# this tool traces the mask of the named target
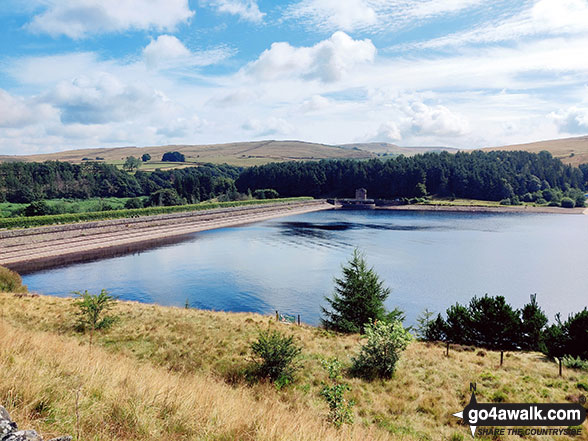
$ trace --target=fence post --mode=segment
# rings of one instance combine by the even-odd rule
[[[298,314],[298,324],[300,327],[301,321],[300,314]]]
[[[277,309],[276,312],[276,321],[279,321],[279,314]]]

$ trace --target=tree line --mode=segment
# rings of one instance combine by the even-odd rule
[[[428,314],[420,320],[421,339],[428,341],[445,341],[449,351],[449,344],[468,345],[501,351],[501,365],[504,351],[515,350],[541,351],[548,356],[559,360],[561,373],[561,363],[564,356],[588,360],[588,309],[572,314],[564,322],[558,313],[555,317],[555,322],[549,325],[547,317],[537,302],[536,295],[532,295],[530,301],[520,309],[516,309],[506,302],[503,296],[494,296],[473,297],[468,305],[455,304],[447,309],[445,319],[439,313],[434,320]]]
[[[588,178],[588,165],[578,168],[566,165],[546,151],[537,154],[520,151],[498,151],[494,152],[474,151],[451,154],[446,152],[417,155],[410,157],[400,156],[386,160],[376,159],[365,161],[343,160],[325,160],[314,162],[271,163],[246,169],[242,172],[236,182],[239,191],[253,190],[263,188],[273,188],[282,196],[304,195],[318,197],[353,197],[356,188],[367,188],[369,197],[386,199],[408,197],[421,197],[428,194],[497,201],[508,200],[516,203],[521,200],[533,201],[543,199],[548,202],[568,197],[578,204],[584,204],[583,194]]]
[[[17,162],[0,164],[0,202],[27,203],[49,199],[69,198],[76,199],[86,199],[96,197],[126,197],[149,196],[159,191],[166,190],[171,191],[179,203],[193,203],[214,198],[218,196],[237,193],[234,182],[241,172],[240,168],[227,165],[206,165],[178,170],[156,171],[150,173],[139,171],[131,174],[105,163],[87,162],[80,164],[52,161],[41,163],[29,163]]]
[[[318,197],[353,197],[356,188],[365,187],[370,197],[387,199],[420,197],[430,195],[502,201],[503,203],[516,204],[524,201],[566,206],[583,206],[588,177],[588,165],[584,164],[577,168],[564,164],[547,152],[534,153],[522,152],[492,152],[474,151],[451,154],[445,152],[365,161],[347,160],[329,160],[302,162],[273,163],[244,169],[235,166],[209,164],[176,170],[137,171],[130,173],[108,164],[90,161],[79,164],[51,161],[40,163],[0,163],[0,202],[29,203],[46,199],[84,199],[96,197],[125,197],[152,196],[150,204],[161,200],[172,204],[193,203],[219,197],[223,200],[235,200],[241,195],[258,192],[265,197],[313,196]]]

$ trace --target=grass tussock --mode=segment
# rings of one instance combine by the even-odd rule
[[[27,293],[27,287],[22,284],[22,280],[19,274],[0,265],[0,292],[17,293]]]
[[[84,440],[148,440],[152,439],[187,440],[375,439],[436,440],[456,439],[470,435],[452,414],[462,409],[469,400],[469,383],[477,382],[480,402],[576,402],[585,391],[578,386],[588,384],[588,372],[568,368],[559,379],[556,364],[537,353],[513,353],[507,356],[503,367],[499,369],[500,355],[496,352],[458,348],[445,357],[444,347],[419,342],[411,343],[401,357],[393,379],[370,381],[346,376],[345,380],[352,388],[346,397],[356,402],[353,408],[355,424],[337,430],[327,422],[328,406],[319,394],[328,377],[321,364],[324,358],[338,357],[348,369],[362,342],[357,335],[341,336],[313,327],[278,324],[273,318],[252,314],[235,314],[164,307],[119,301],[112,312],[121,318],[111,330],[96,335],[90,350],[87,335],[76,333],[72,299],[18,297],[0,293],[0,401],[8,407],[22,427],[32,427],[47,435],[81,432]],[[293,385],[280,389],[268,383],[247,384],[245,373],[252,357],[250,346],[262,330],[279,329],[303,347]],[[588,440],[586,422],[583,434],[575,440]],[[79,419],[76,424],[76,394]],[[520,438],[504,436],[505,440]]]

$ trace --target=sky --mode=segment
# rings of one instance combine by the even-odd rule
[[[588,0],[162,0],[0,0],[0,154],[33,154],[88,147],[143,146],[175,144],[203,144],[270,139],[300,140],[330,144],[388,142],[404,146],[448,146],[466,148],[493,146],[588,134]]]

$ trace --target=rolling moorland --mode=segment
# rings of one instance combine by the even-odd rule
[[[341,145],[329,145],[298,141],[267,141],[243,142],[209,145],[174,145],[151,147],[129,147],[78,149],[52,153],[31,155],[0,155],[0,162],[12,162],[16,161],[37,162],[55,160],[81,163],[84,158],[95,161],[98,156],[104,162],[121,166],[128,156],[140,157],[144,154],[150,154],[153,159],[142,165],[142,170],[148,171],[157,169],[182,168],[204,163],[223,164],[245,167],[275,162],[327,159],[367,159],[379,156],[396,156],[401,154],[407,156],[431,152],[446,151],[452,154],[461,150],[449,147],[403,147],[384,142],[356,143]],[[482,148],[486,151],[499,150],[519,150],[537,153],[544,149],[563,162],[576,166],[583,163],[588,163],[588,136],[541,141],[523,144]],[[186,163],[160,162],[160,158],[166,151],[178,151],[186,156]]]
[[[88,343],[88,336],[75,331],[75,311],[72,299],[0,294],[0,369],[0,399],[21,427],[32,428],[47,436],[68,433],[85,440],[317,440],[463,440],[470,437],[469,430],[450,414],[462,409],[469,400],[469,382],[477,382],[478,401],[486,402],[575,402],[588,390],[588,372],[564,368],[564,376],[560,378],[555,363],[534,352],[507,352],[503,366],[499,367],[499,352],[455,346],[445,358],[443,345],[413,342],[401,356],[396,373],[391,380],[367,381],[345,375],[344,381],[352,387],[347,397],[354,400],[355,424],[336,429],[327,421],[328,407],[318,392],[328,377],[321,365],[321,359],[337,357],[348,367],[352,356],[357,354],[361,341],[358,335],[339,335],[318,328],[277,323],[273,317],[242,313],[237,314],[165,307],[118,301],[113,312],[120,318],[110,330],[96,335],[92,348]],[[277,329],[293,336],[303,349],[299,370],[292,384],[281,389],[267,383],[248,384],[243,375],[252,355],[249,347],[262,329]],[[587,422],[578,440],[588,440]],[[542,436],[528,439],[554,440],[569,438]],[[514,440],[520,437],[504,436],[499,439]]]

